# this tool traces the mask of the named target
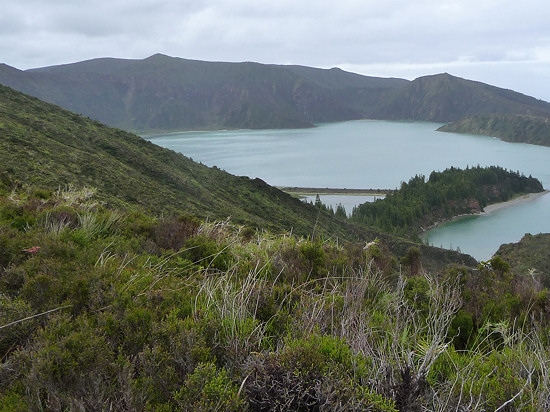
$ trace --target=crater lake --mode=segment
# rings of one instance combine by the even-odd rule
[[[143,137],[161,146],[177,151],[208,166],[216,166],[232,174],[260,178],[273,186],[370,189],[395,189],[415,175],[429,175],[433,170],[440,171],[450,167],[485,166],[497,165],[538,178],[546,189],[550,184],[550,147],[505,142],[489,137],[436,132],[439,123],[359,120],[346,122],[323,124],[311,129],[241,130],[194,132],[181,132]],[[550,195],[544,195],[532,201],[500,209],[492,213],[466,217],[437,227],[423,235],[426,243],[447,248],[459,249],[481,260],[489,259],[502,243],[517,242],[526,233],[550,232]],[[352,199],[338,199],[349,209],[358,201]],[[329,196],[322,196],[322,201],[334,205]]]

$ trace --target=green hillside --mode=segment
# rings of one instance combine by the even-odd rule
[[[488,114],[472,116],[443,126],[437,131],[456,133],[482,135],[496,137],[502,140],[510,142],[525,143],[546,146],[550,146],[550,124],[547,117],[525,115],[503,114]]]
[[[393,90],[386,99],[382,101],[376,116],[380,118],[402,120],[414,120],[438,122],[444,123],[458,120],[475,115],[480,115],[497,113],[510,114],[546,116],[550,113],[550,103],[509,90],[474,81],[464,79],[445,73],[436,75],[421,77],[398,89]]]
[[[104,208],[93,198],[71,190],[51,192],[15,190],[0,195],[0,411],[64,410],[263,411],[339,410],[391,412],[435,409],[442,398],[454,409],[467,409],[472,399],[485,410],[495,410],[505,402],[518,411],[544,410],[550,390],[545,379],[550,358],[543,328],[548,326],[549,297],[547,291],[526,277],[511,275],[502,259],[494,259],[474,272],[463,268],[427,273],[422,270],[422,255],[412,248],[400,265],[377,244],[364,249],[353,244],[303,239],[264,232],[251,232],[225,222],[160,219],[141,213],[128,214]],[[457,381],[466,389],[468,397],[455,387]]]
[[[348,237],[349,233],[345,225],[332,219],[312,206],[303,203],[257,179],[233,176],[216,168],[208,168],[172,151],[154,145],[135,135],[107,127],[4,87],[0,87],[0,151],[2,158],[0,169],[14,180],[33,186],[56,189],[73,185],[77,187],[92,187],[97,189],[97,199],[117,207],[127,207],[137,204],[147,210],[157,213],[189,213],[201,218],[224,219],[230,217],[235,222],[284,231],[293,230],[297,233],[307,235],[312,233],[316,222],[318,231],[329,231],[338,236]]]

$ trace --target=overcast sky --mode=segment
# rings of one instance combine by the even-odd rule
[[[296,64],[325,68],[336,67],[371,76],[413,78],[443,72],[507,88],[550,101],[550,2],[542,0],[279,0],[0,0],[0,62],[22,69],[74,62],[99,57],[144,58],[156,53],[185,58],[214,61],[253,61],[263,63]]]

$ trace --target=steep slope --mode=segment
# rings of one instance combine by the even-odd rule
[[[327,70],[289,66],[266,65],[248,62],[244,63],[207,62],[174,58],[158,54],[143,60],[99,59],[64,65],[31,70],[23,72],[9,67],[0,68],[0,83],[56,104],[75,112],[84,114],[109,125],[132,130],[151,131],[194,129],[240,128],[273,128],[308,127],[317,122],[348,120],[364,117],[365,106],[376,101],[380,93],[403,84],[404,80],[370,78],[335,69]],[[365,94],[370,96],[369,103],[355,104]]]
[[[506,114],[488,114],[486,115],[477,115],[453,122],[439,128],[438,131],[456,133],[474,134],[495,137],[505,141],[550,146],[550,124],[547,117]]]
[[[524,277],[532,276],[533,283],[540,281],[545,288],[550,287],[550,255],[547,253],[550,248],[550,234],[542,234],[526,234],[519,242],[501,245],[495,255],[500,257],[506,261],[511,267],[511,271],[516,275]]]
[[[346,225],[274,188],[259,180],[233,176],[218,169],[200,165],[181,155],[148,142],[137,136],[118,130],[109,128],[85,118],[4,87],[0,85],[0,169],[12,179],[32,185],[50,188],[64,187],[71,184],[98,188],[98,198],[115,206],[138,204],[148,210],[158,213],[188,213],[204,218],[225,219],[230,216],[236,222],[280,230],[294,230],[304,235],[311,234],[317,220],[317,230],[329,230],[340,236],[349,236]]]
[[[513,91],[492,86],[483,83],[459,78],[445,73],[436,75],[421,77],[413,81],[404,87],[391,92],[386,101],[382,102],[376,116],[380,118],[390,119],[444,122],[456,121],[469,116],[493,113],[502,113],[528,115],[541,115],[546,116],[550,114],[550,103],[539,100]]]

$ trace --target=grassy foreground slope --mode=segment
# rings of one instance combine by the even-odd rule
[[[0,195],[0,411],[78,411],[82,410],[153,411],[373,411],[470,410],[473,403],[483,410],[496,410],[506,404],[513,411],[541,411],[550,408],[550,352],[547,339],[550,298],[546,290],[528,276],[512,274],[503,259],[494,258],[473,272],[461,268],[427,274],[422,271],[418,254],[410,252],[400,267],[376,244],[368,247],[255,232],[223,222],[203,222],[190,218],[156,218],[145,213],[112,211],[94,200],[89,191],[65,190],[55,192],[15,190]]]

